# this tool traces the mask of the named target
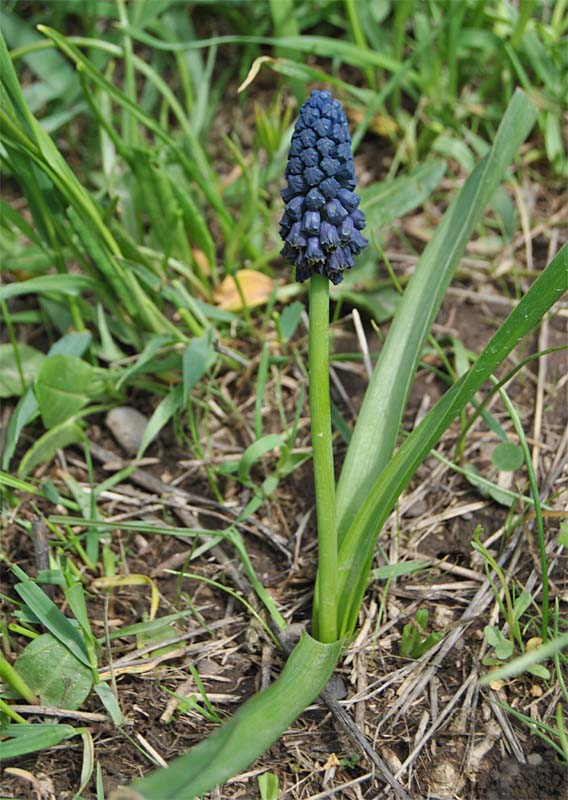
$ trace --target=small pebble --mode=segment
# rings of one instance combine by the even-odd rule
[[[543,757],[539,753],[535,752],[527,755],[527,762],[532,766],[540,766],[543,762]]]
[[[135,455],[139,448],[143,435],[148,423],[148,418],[136,409],[132,407],[126,406],[111,409],[106,416],[106,424],[118,443],[128,455]]]

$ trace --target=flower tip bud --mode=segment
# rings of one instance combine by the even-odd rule
[[[281,254],[296,267],[296,279],[302,282],[315,273],[325,275],[334,284],[341,283],[343,272],[353,266],[353,257],[363,250],[367,242],[360,232],[365,226],[365,216],[359,209],[360,198],[354,191],[356,183],[347,119],[339,101],[328,90],[314,90],[301,108],[294,130],[286,171],[287,187],[281,192],[286,208],[280,223],[280,234],[285,243]]]

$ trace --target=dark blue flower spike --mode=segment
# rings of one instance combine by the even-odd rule
[[[284,242],[281,254],[296,267],[296,280],[303,282],[315,273],[324,275],[336,285],[342,281],[344,271],[354,265],[353,257],[361,252],[368,243],[361,233],[365,226],[365,216],[358,208],[360,198],[354,191],[356,183],[347,119],[339,101],[333,98],[329,91],[314,90],[302,107],[294,129],[286,171],[287,187],[281,192],[286,208],[280,223],[280,234]]]

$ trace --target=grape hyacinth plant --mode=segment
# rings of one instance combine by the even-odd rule
[[[314,90],[302,106],[293,132],[286,172],[287,186],[282,192],[285,208],[279,230],[285,243],[281,254],[296,266],[296,280],[303,282],[310,277],[309,388],[318,535],[318,570],[313,611],[314,634],[323,642],[334,642],[337,638],[337,554],[338,548],[335,513],[335,479],[333,462],[329,376],[329,281],[336,285],[343,280],[343,271],[354,266],[354,258],[369,244],[360,232],[365,226],[365,216],[358,208],[361,198],[354,192],[356,180],[347,119],[340,102],[328,90]]]
[[[347,119],[340,102],[325,90],[314,90],[302,107],[294,129],[286,171],[287,186],[281,194],[286,206],[280,225],[280,233],[284,241],[282,255],[296,267],[296,279],[301,282],[316,274],[325,276],[336,285],[342,281],[344,270],[354,267],[354,259],[368,243],[361,233],[365,226],[365,216],[358,208],[361,199],[354,192],[356,180]]]

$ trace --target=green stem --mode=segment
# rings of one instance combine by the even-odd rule
[[[329,281],[325,276],[313,275],[310,280],[309,368],[310,406],[316,503],[318,538],[318,569],[314,607],[314,628],[320,641],[327,644],[337,640],[337,537],[335,517],[335,484],[332,443],[329,380]]]

